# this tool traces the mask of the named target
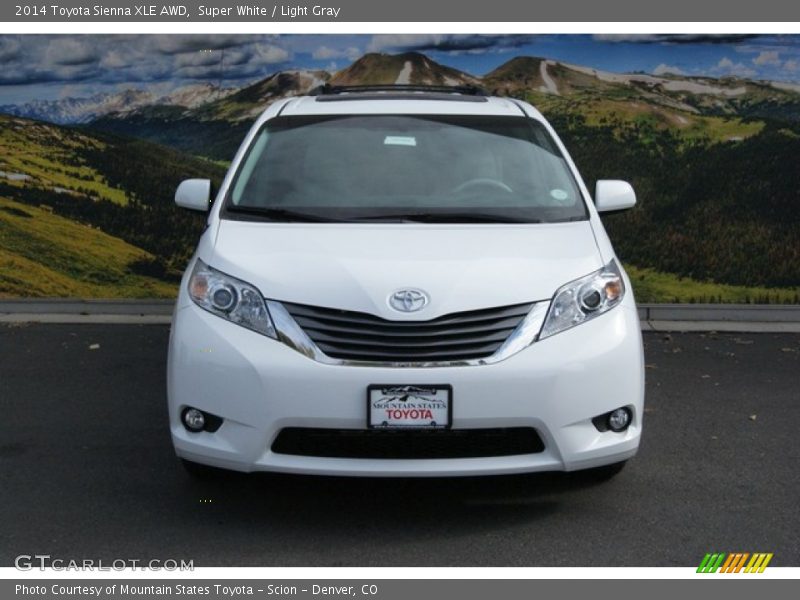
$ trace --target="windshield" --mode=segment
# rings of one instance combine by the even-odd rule
[[[552,222],[586,219],[587,211],[569,168],[545,128],[536,121],[522,117],[444,115],[347,115],[343,116],[281,117],[268,121],[255,138],[233,182],[222,216],[229,218],[292,221],[321,221]]]

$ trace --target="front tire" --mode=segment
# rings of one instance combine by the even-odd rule
[[[222,469],[183,459],[181,459],[181,463],[185,470],[193,479],[202,480],[214,480],[223,477],[228,473]]]
[[[609,481],[621,472],[627,463],[627,461],[621,461],[616,463],[588,469],[579,473],[583,476],[589,481],[594,482],[602,482]]]

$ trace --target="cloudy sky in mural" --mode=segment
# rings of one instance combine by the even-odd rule
[[[101,35],[63,36],[48,35],[0,36],[0,104],[64,97],[81,97],[128,87],[145,87],[166,91],[188,83],[207,82],[237,87],[284,69],[324,69],[333,71],[344,68],[365,53],[419,51],[444,64],[481,76],[516,55],[539,56],[616,72],[670,73],[689,76],[735,77],[800,82],[800,36],[756,35],[707,36],[703,35],[437,35],[385,35],[181,35],[121,36]]]

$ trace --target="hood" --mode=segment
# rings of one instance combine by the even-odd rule
[[[395,320],[427,320],[449,313],[550,299],[557,288],[565,283],[599,269],[602,263],[589,221],[528,225],[420,224],[286,224],[221,220],[212,256],[200,256],[211,266],[256,286],[267,299],[365,312]],[[430,303],[418,312],[402,313],[389,307],[388,298],[394,292],[406,287],[427,292]]]

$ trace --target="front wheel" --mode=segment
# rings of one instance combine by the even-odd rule
[[[597,482],[602,482],[610,480],[621,472],[627,463],[627,461],[623,461],[589,469],[577,472],[580,476],[585,477],[588,481]]]
[[[200,480],[210,480],[219,479],[229,473],[223,469],[218,468],[194,462],[185,459],[181,459],[181,463],[185,470],[192,478]]]

